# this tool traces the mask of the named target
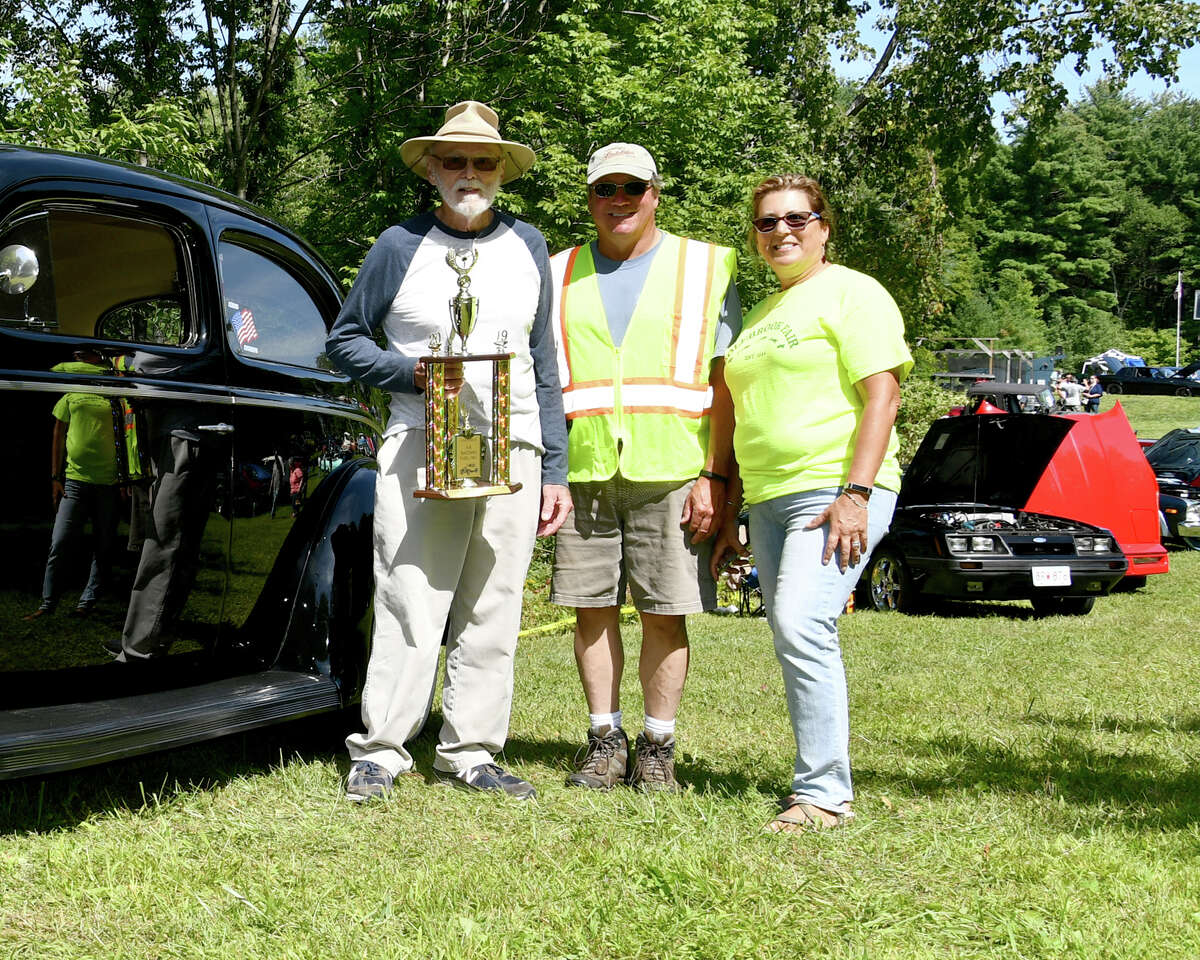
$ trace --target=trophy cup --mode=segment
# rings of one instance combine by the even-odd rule
[[[414,491],[415,498],[456,499],[509,494],[521,489],[521,483],[510,483],[510,362],[514,354],[507,349],[507,332],[500,332],[492,354],[467,354],[467,340],[475,326],[478,314],[478,298],[471,295],[469,274],[479,257],[475,249],[465,251],[447,250],[446,262],[457,275],[458,292],[449,302],[451,328],[443,355],[440,335],[434,333],[429,342],[430,354],[421,358],[426,367],[426,487]],[[459,403],[459,397],[445,395],[446,364],[466,364],[490,363],[492,374],[491,436],[490,440],[470,421],[466,403]],[[457,351],[453,341],[458,336]]]

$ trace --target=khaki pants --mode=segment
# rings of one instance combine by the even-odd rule
[[[380,451],[374,522],[375,566],[374,635],[362,703],[365,733],[351,735],[346,742],[352,760],[372,760],[395,774],[411,769],[414,761],[404,745],[422,729],[431,705],[443,632],[447,633],[442,725],[434,765],[440,771],[458,773],[493,759],[507,737],[513,685],[513,666],[525,579],[534,545],[541,495],[541,458],[531,447],[512,445],[511,479],[524,487],[513,495],[453,501],[415,499],[411,491],[424,483],[425,432],[412,430],[388,438]]]

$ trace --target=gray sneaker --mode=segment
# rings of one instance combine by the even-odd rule
[[[577,769],[566,778],[566,786],[602,790],[608,790],[625,780],[628,768],[629,748],[626,732],[620,727],[613,728],[606,726],[595,732],[588,731],[586,745],[580,750],[584,755],[581,763],[576,753]]]
[[[674,776],[674,761],[675,741],[673,737],[668,743],[658,743],[648,738],[645,733],[640,733],[636,740],[636,757],[629,781],[631,786],[644,792],[666,792],[677,793],[682,789]]]
[[[393,785],[393,777],[387,770],[377,763],[365,760],[356,762],[352,765],[346,784],[346,798],[353,802],[363,802],[374,798],[389,796]]]
[[[517,799],[524,800],[536,798],[535,788],[528,782],[507,772],[496,763],[484,763],[471,768],[458,775],[434,769],[436,774],[441,782],[466,789],[502,793]]]

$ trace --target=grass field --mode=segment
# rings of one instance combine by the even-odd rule
[[[562,784],[587,722],[565,628],[536,634],[521,642],[506,764],[536,784],[540,799],[524,805],[473,796],[428,782],[437,716],[413,746],[422,778],[403,778],[390,801],[355,808],[341,797],[346,718],[323,718],[69,774],[0,784],[0,957],[7,958],[769,958],[1192,958],[1200,956],[1200,666],[1194,625],[1200,621],[1200,553],[1173,552],[1172,571],[1140,591],[1104,598],[1089,617],[1033,619],[1027,604],[969,604],[918,617],[860,612],[841,619],[849,682],[858,820],[842,831],[782,838],[760,832],[791,775],[792,743],[769,632],[762,620],[707,616],[692,618],[693,666],[679,722],[680,776],[691,788],[678,798],[571,791]],[[1134,425],[1147,437],[1200,421],[1200,400],[1121,397]],[[526,623],[548,623],[558,615],[540,596],[544,556],[531,579]],[[633,677],[638,628],[630,624],[625,710],[634,729],[642,707]]]
[[[1158,438],[1170,430],[1179,427],[1200,427],[1200,398],[1190,397],[1123,395],[1116,397],[1105,394],[1101,404],[1101,411],[1107,411],[1119,401],[1138,436],[1144,438]]]
[[[405,777],[390,801],[358,808],[339,795],[346,768],[338,723],[326,718],[75,773],[5,784],[0,795],[0,955],[7,958],[452,957],[1180,957],[1200,957],[1200,673],[1193,625],[1200,619],[1200,554],[1173,553],[1173,571],[1139,592],[1103,599],[1089,617],[1035,620],[1022,604],[969,605],[922,618],[857,612],[841,621],[851,690],[858,819],[844,831],[796,837],[769,837],[759,831],[789,776],[793,751],[768,631],[762,621],[704,616],[693,619],[694,665],[680,721],[681,775],[692,789],[673,799],[570,791],[561,784],[583,731],[583,709],[566,632],[547,633],[522,642],[507,764],[536,783],[541,797],[531,804],[496,801]],[[428,774],[433,742],[429,730],[416,743],[418,768]],[[635,723],[641,706],[631,686],[624,707]]]

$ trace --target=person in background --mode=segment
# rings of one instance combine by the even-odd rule
[[[1086,413],[1093,414],[1098,414],[1104,390],[1097,377],[1093,375],[1088,378],[1084,395],[1084,407]]]
[[[289,475],[289,486],[292,508],[291,517],[295,518],[299,512],[304,498],[305,472],[299,459],[293,459],[291,471]]]
[[[1083,389],[1072,374],[1065,374],[1060,387],[1063,405],[1065,413],[1080,413],[1083,408]]]
[[[869,276],[829,261],[826,251],[833,227],[831,210],[818,183],[805,176],[787,174],[764,179],[753,192],[749,243],[773,271],[781,287],[748,313],[742,333],[726,354],[725,374],[734,406],[736,471],[711,563],[714,576],[727,555],[743,552],[736,527],[741,498],[750,505],[749,532],[797,746],[791,789],[766,829],[777,833],[838,826],[853,816],[847,688],[836,625],[871,551],[888,529],[900,481],[894,423],[900,403],[900,384],[913,366],[900,313],[889,292]]]

